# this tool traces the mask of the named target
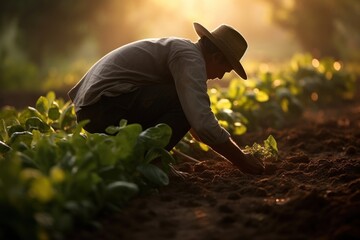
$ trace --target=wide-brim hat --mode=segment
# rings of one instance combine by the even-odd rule
[[[226,25],[221,25],[212,32],[209,31],[204,27],[198,23],[194,23],[194,28],[199,37],[203,37],[204,36],[208,38],[211,42],[215,44],[224,55],[235,71],[238,75],[244,79],[247,79],[247,75],[243,67],[240,62],[240,60],[243,56],[248,46],[246,41],[242,35],[230,26]]]

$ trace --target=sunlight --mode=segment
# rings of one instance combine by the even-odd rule
[[[341,63],[337,61],[336,60],[333,64],[334,69],[337,71],[339,71],[341,68]]]
[[[270,69],[269,65],[265,63],[261,63],[259,67],[260,72],[268,72]]]
[[[122,31],[118,32],[113,29],[109,36],[117,36],[120,40],[129,37],[129,41],[145,38],[175,36],[188,38],[193,41],[197,41],[198,37],[192,26],[193,22],[198,22],[211,31],[221,24],[227,24],[232,26],[238,30],[248,41],[249,47],[243,59],[251,59],[274,60],[291,55],[296,45],[291,42],[290,36],[278,27],[271,23],[270,7],[263,1],[229,0],[215,1],[217,0],[177,0],[173,1],[161,0],[148,0],[146,1],[137,2],[123,1],[115,2],[113,7],[108,11],[106,11],[106,17],[110,19],[121,27]],[[123,31],[127,31],[125,35]],[[249,64],[245,61],[245,65]]]
[[[225,23],[233,26],[243,33],[247,38],[250,35],[256,35],[260,33],[252,26],[270,25],[270,11],[264,4],[259,1],[250,2],[248,1],[243,1],[225,0],[221,1],[211,0],[200,0],[196,1],[190,0],[179,0],[175,1],[159,0],[154,0],[150,1],[147,1],[145,6],[138,7],[137,9],[144,9],[140,11],[157,11],[157,18],[164,21],[158,22],[161,26],[165,25],[166,26],[159,28],[151,26],[154,23],[152,18],[142,24],[146,24],[152,34],[160,34],[160,35],[179,31],[187,34],[190,32],[182,30],[182,27],[193,22],[198,22],[202,24],[210,30],[212,30],[220,24]],[[197,38],[193,32],[191,35],[195,36]],[[189,29],[187,27],[183,29]]]
[[[314,58],[312,61],[312,66],[316,68],[317,68],[321,65],[320,64],[319,60]]]

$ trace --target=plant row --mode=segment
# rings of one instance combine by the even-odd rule
[[[110,126],[107,130],[107,134],[89,134],[82,129],[86,121],[77,124],[73,106],[69,103],[57,98],[52,91],[45,96],[41,96],[37,101],[35,106],[19,111],[11,107],[3,108],[0,112],[0,213],[0,239],[61,239],[79,224],[88,224],[97,225],[95,220],[99,214],[107,210],[119,210],[135,195],[169,184],[168,174],[170,170],[170,164],[175,162],[172,155],[164,149],[171,137],[171,129],[166,125],[162,124],[143,130],[139,124],[127,124],[125,119],[116,126]],[[314,107],[332,104],[336,101],[352,99],[355,93],[356,81],[354,76],[345,70],[341,64],[331,59],[318,60],[306,55],[295,57],[286,69],[276,72],[259,72],[247,81],[236,79],[231,80],[227,88],[210,88],[209,93],[212,109],[221,124],[233,135],[241,135],[247,132],[269,127],[280,128],[293,123],[300,117],[306,107]],[[270,135],[263,145],[255,143],[252,147],[247,146],[243,149],[265,159],[277,160],[277,141]],[[205,151],[209,149],[206,145],[196,142],[189,134],[175,147],[184,153],[195,152],[189,150]]]
[[[259,71],[253,74],[248,80],[244,80],[237,78],[230,80],[227,87],[212,87],[208,92],[210,98],[212,109],[222,126],[228,130],[232,135],[239,135],[268,128],[274,128],[278,129],[295,124],[301,117],[305,109],[310,108],[314,109],[353,99],[356,91],[356,84],[357,80],[355,75],[347,70],[343,64],[331,58],[317,60],[310,55],[295,55],[287,66],[280,68],[276,71]],[[177,147],[179,149],[184,152],[191,153],[196,149],[200,151],[207,151],[209,147],[197,142],[188,134]]]
[[[172,156],[164,148],[167,144],[171,135],[171,129],[167,125],[161,124],[145,130],[138,124],[127,125],[125,121],[121,121],[118,126],[112,126],[107,129],[108,134],[91,134],[84,132],[82,128],[86,121],[76,125],[73,106],[55,99],[55,95],[51,92],[45,97],[39,97],[35,108],[30,107],[19,112],[12,108],[3,108],[0,115],[0,213],[0,239],[61,239],[76,226],[80,224],[98,224],[94,221],[101,212],[108,210],[120,210],[123,205],[138,193],[169,184],[168,174],[169,164],[174,162]]]

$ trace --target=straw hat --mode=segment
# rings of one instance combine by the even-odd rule
[[[241,34],[231,27],[227,25],[221,25],[213,31],[209,32],[208,30],[198,23],[194,23],[194,28],[197,33],[200,37],[204,36],[210,39],[210,41],[214,43],[221,51],[225,56],[237,74],[244,79],[247,79],[247,75],[243,67],[240,62],[240,60],[244,54],[247,48],[247,43]]]

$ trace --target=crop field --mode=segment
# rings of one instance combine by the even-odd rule
[[[243,149],[259,157],[264,161],[266,167],[264,175],[250,175],[242,173],[206,146],[187,135],[170,153],[163,148],[168,144],[172,129],[163,123],[144,130],[139,124],[128,124],[124,118],[117,126],[109,126],[106,134],[90,134],[82,128],[88,121],[77,123],[72,104],[56,97],[54,91],[39,97],[35,104],[21,110],[8,106],[0,109],[0,239],[232,239],[347,239],[360,238],[360,178],[360,96],[358,90],[358,77],[346,68],[343,64],[332,59],[315,59],[308,55],[295,56],[287,66],[275,72],[258,72],[248,80],[232,79],[227,87],[210,87],[209,92],[212,109],[222,126],[228,130]],[[172,167],[184,173],[182,178],[172,175]]]

